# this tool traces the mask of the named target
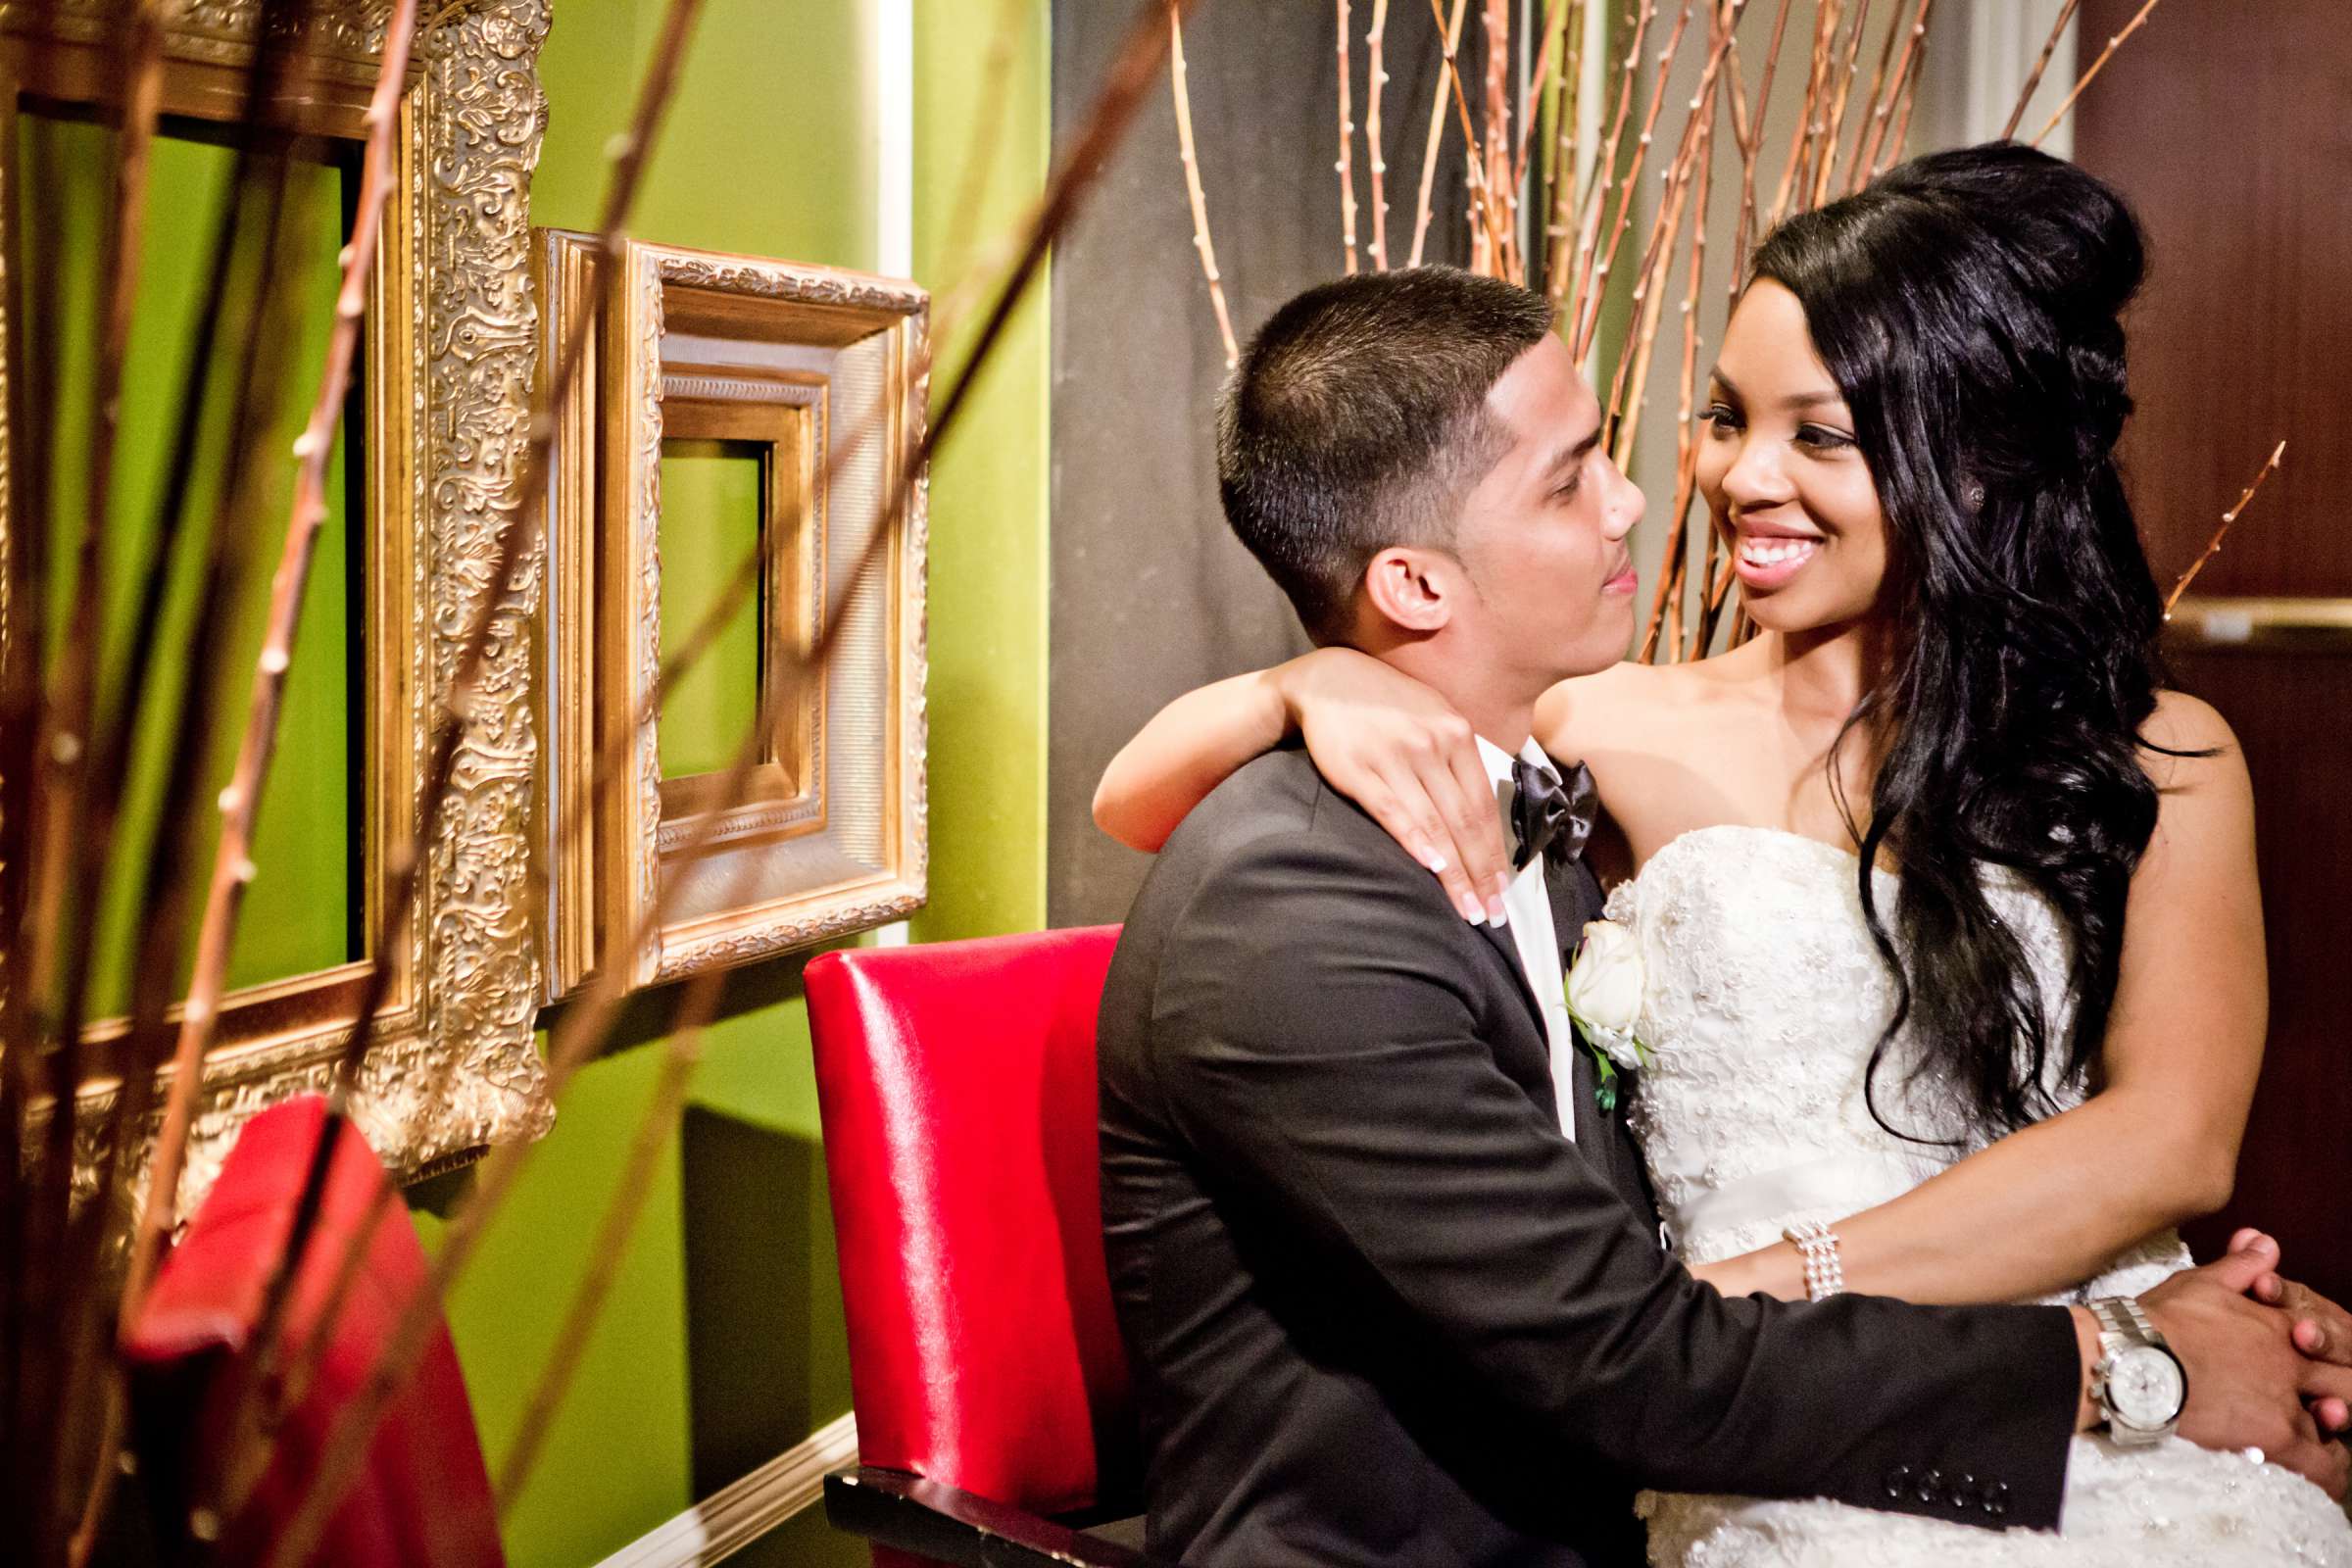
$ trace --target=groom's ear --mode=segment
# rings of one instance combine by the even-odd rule
[[[1451,597],[1456,590],[1449,560],[1438,552],[1394,546],[1377,554],[1366,568],[1363,590],[1373,612],[1402,631],[1422,634],[1433,633],[1446,626],[1452,612]]]

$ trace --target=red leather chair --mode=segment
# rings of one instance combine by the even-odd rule
[[[1144,1565],[1141,1554],[1078,1530],[1087,1522],[1140,1512],[1136,1429],[1101,1240],[1097,1141],[1096,1013],[1118,928],[1102,927],[907,948],[835,952],[810,962],[806,980],[846,1313],[861,1468],[827,1478],[827,1513],[836,1527],[873,1540],[876,1563]]]
[[[314,1094],[283,1102],[250,1120],[182,1240],[170,1253],[125,1346],[137,1450],[165,1541],[185,1539],[193,1509],[206,1500],[258,1333],[269,1280],[280,1256],[324,1117],[325,1102]],[[503,1562],[492,1494],[456,1353],[445,1326],[437,1323],[414,1377],[383,1412],[362,1471],[329,1519],[311,1562],[342,1568],[489,1568]],[[218,1568],[264,1562],[301,1502],[329,1431],[368,1378],[408,1303],[424,1282],[427,1265],[404,1207],[395,1200],[373,1224],[360,1272],[337,1317],[309,1392],[286,1416],[252,1497],[206,1559]],[[290,1346],[308,1345],[330,1294],[349,1240],[365,1223],[388,1176],[364,1140],[345,1123],[333,1153],[315,1233],[293,1284],[285,1329]]]

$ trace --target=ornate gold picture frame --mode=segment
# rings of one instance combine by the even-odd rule
[[[549,23],[546,0],[471,0],[439,10],[419,34],[399,120],[397,179],[383,224],[363,344],[365,518],[353,517],[353,551],[364,552],[365,697],[367,739],[360,916],[371,931],[380,923],[386,857],[418,819],[420,779],[432,721],[445,709],[465,629],[483,591],[501,595],[487,671],[460,752],[456,790],[395,953],[375,956],[395,970],[353,1110],[371,1144],[397,1168],[416,1175],[490,1143],[541,1133],[552,1116],[532,1031],[540,989],[531,924],[529,808],[537,758],[529,634],[539,585],[537,553],[510,584],[490,585],[498,529],[513,509],[536,356],[526,196],[545,119],[535,61]],[[242,1118],[289,1095],[325,1088],[350,1029],[365,961],[233,992],[222,1007],[180,1197],[183,1211],[202,1197]],[[7,72],[6,115],[29,97],[64,106],[91,103],[109,79],[100,45],[119,21],[108,0],[67,0],[38,11],[0,6],[0,70]],[[165,116],[220,122],[238,114],[260,10],[259,0],[166,0]],[[385,0],[348,0],[312,32],[293,128],[305,136],[358,144],[381,47]],[[24,593],[20,562],[8,559],[0,582]],[[51,28],[37,43],[24,33],[37,14]],[[91,1091],[84,1109],[102,1108],[113,1090]]]
[[[914,485],[895,525],[883,519],[890,480],[922,431],[928,297],[915,285],[866,274],[638,242],[607,264],[584,235],[543,232],[539,263],[551,322],[567,318],[607,290],[606,339],[584,361],[550,489],[545,714],[551,750],[541,819],[549,871],[546,937],[551,996],[562,994],[610,961],[666,899],[659,928],[634,953],[627,978],[640,985],[761,957],[903,917],[922,904],[927,888],[924,683],[925,488]],[[824,675],[778,706],[745,788],[727,803],[717,771],[664,777],[657,683],[664,653],[692,629],[662,624],[663,525],[662,460],[681,443],[719,443],[759,465],[758,670],[735,672],[755,684],[793,668],[832,615],[842,618]],[[890,530],[865,580],[849,580],[877,526]],[[589,787],[600,753],[620,762],[600,792]]]

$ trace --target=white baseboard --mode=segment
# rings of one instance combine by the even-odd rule
[[[795,1446],[604,1559],[597,1568],[695,1568],[717,1563],[821,1499],[823,1475],[856,1461],[858,1445],[854,1415],[844,1414]]]

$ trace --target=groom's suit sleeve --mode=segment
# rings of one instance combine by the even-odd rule
[[[1435,884],[1400,855],[1367,858],[1351,835],[1275,833],[1235,850],[1173,921],[1152,997],[1152,1071],[1172,1121],[1225,1187],[1424,1344],[1396,1348],[1453,1364],[1521,1428],[1557,1436],[1562,1465],[1596,1460],[1657,1490],[1814,1497],[1985,1525],[2055,1527],[2079,1390],[2080,1358],[2069,1314],[2056,1307],[1928,1308],[1851,1295],[1813,1304],[1720,1297],[1660,1251],[1655,1235],[1498,1063],[1478,1031],[1481,936],[1446,913]]]

